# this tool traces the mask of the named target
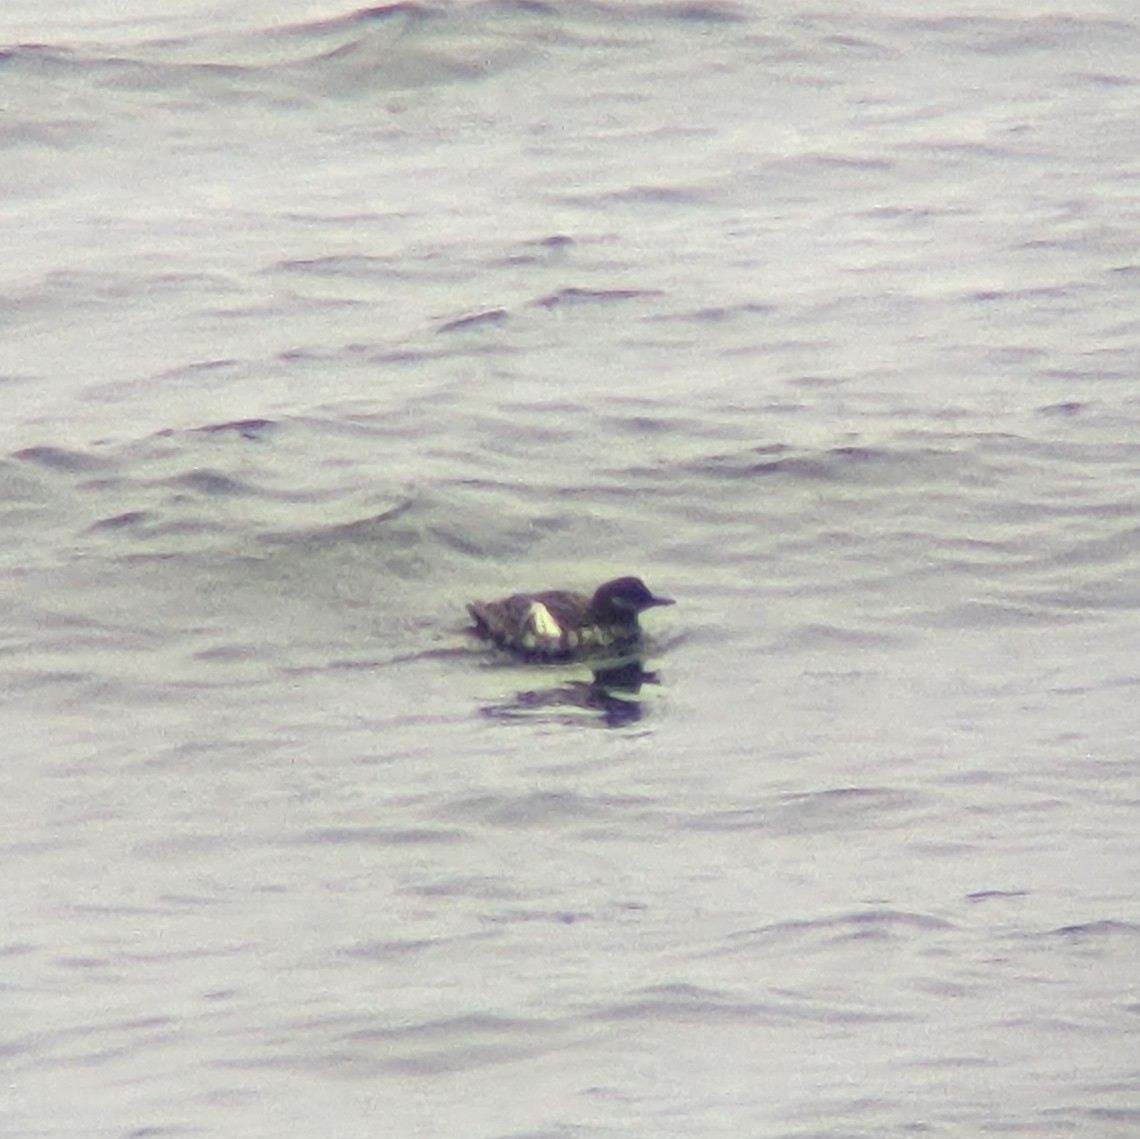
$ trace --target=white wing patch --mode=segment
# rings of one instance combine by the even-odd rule
[[[547,607],[538,601],[531,603],[528,619],[528,623],[536,638],[542,640],[558,640],[561,636],[562,630],[558,623]]]

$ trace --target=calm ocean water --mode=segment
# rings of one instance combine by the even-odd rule
[[[196,0],[8,2],[0,19],[1,372],[0,721],[4,747],[0,1134],[15,1137],[295,1136],[574,1139],[633,1137],[1133,1136],[1140,1127],[1140,775],[1140,14],[1126,2],[408,3],[356,11],[321,0],[233,5]],[[645,674],[599,703],[586,668],[522,666],[490,657],[464,635],[463,602],[529,588],[582,587],[632,572],[679,603],[650,615]]]

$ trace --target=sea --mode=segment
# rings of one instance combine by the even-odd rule
[[[3,1139],[846,1139],[1140,1135],[1140,8],[1131,0],[420,0],[359,8],[332,0],[5,0],[0,18],[0,1129]],[[471,636],[465,603],[555,587],[581,591],[632,574],[677,604],[645,613],[642,650],[616,663],[519,661]]]

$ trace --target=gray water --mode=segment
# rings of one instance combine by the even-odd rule
[[[1140,610],[1140,19],[1132,3],[446,3],[360,10],[319,3],[10,3],[0,18],[0,408],[0,726],[4,745],[0,1134],[16,1137],[298,1136],[631,1137],[1133,1136],[1140,1127],[1138,763]],[[585,666],[530,667],[490,655],[464,633],[464,602],[532,588],[584,588],[632,572],[679,603],[648,615],[644,682],[600,707]]]

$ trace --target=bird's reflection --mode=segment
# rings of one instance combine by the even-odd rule
[[[552,688],[518,692],[513,699],[484,707],[481,712],[490,718],[515,719],[550,712],[568,721],[580,722],[582,712],[598,713],[602,727],[620,727],[638,722],[643,715],[642,703],[637,698],[643,685],[660,683],[658,673],[645,669],[640,659],[632,658],[594,669],[591,681],[574,680]]]

